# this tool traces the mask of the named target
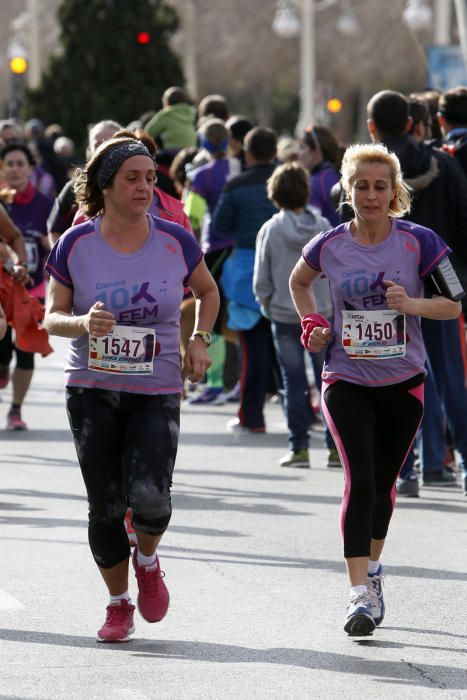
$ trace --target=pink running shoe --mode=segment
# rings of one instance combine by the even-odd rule
[[[104,624],[97,634],[97,642],[124,642],[129,640],[129,636],[135,631],[133,620],[135,607],[126,600],[121,600],[116,603],[109,604],[106,609],[107,610],[106,619]]]
[[[124,519],[124,523],[128,538],[130,546],[132,547],[137,545],[137,538],[136,533],[132,525],[132,509],[128,508]]]
[[[139,566],[137,562],[137,547],[135,547],[132,559],[137,581],[139,591],[137,601],[138,609],[143,618],[148,622],[157,622],[163,619],[167,612],[169,605],[169,592],[163,580],[165,574],[161,571],[160,566],[159,557],[154,567],[149,567]]]
[[[27,424],[23,421],[19,412],[10,412],[7,416],[7,425],[5,429],[15,431],[22,431],[27,430]]]

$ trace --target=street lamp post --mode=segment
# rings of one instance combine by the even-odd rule
[[[300,35],[300,111],[297,132],[299,133],[315,121],[315,92],[316,74],[315,51],[315,11],[326,9],[336,4],[340,0],[279,0],[272,26],[277,35],[283,38],[290,38]],[[337,26],[340,32],[349,36],[359,31],[358,24],[352,10],[349,0],[345,1],[344,12],[340,15]],[[300,23],[292,8],[293,4],[299,8],[301,19]]]
[[[451,13],[452,5],[450,0],[435,0],[434,7],[434,44],[437,46],[445,46],[450,44],[451,38]]]
[[[316,77],[315,72],[315,12],[313,0],[302,0],[302,27],[300,37],[300,62],[301,66],[300,71],[300,110],[299,121],[297,127],[298,132],[301,133],[309,124],[313,124],[315,120],[315,102],[314,98],[315,82]]]
[[[467,5],[466,0],[454,0],[457,18],[457,23],[464,64],[467,70]]]
[[[198,73],[197,64],[197,33],[198,29],[197,20],[197,12],[194,4],[194,0],[185,0],[183,7],[184,46],[183,61],[188,93],[192,99],[198,99],[199,95]]]
[[[314,0],[299,0],[295,4],[299,7],[301,18],[301,23],[288,0],[280,0],[277,5],[276,13],[272,24],[274,32],[282,38],[292,38],[300,35],[300,110],[299,121],[297,125],[297,132],[299,132],[309,124],[314,122],[315,113],[314,102],[315,76],[315,11]]]
[[[417,31],[421,29],[434,29],[434,42],[436,46],[448,45],[450,41],[451,0],[434,0],[434,19],[432,9],[426,0],[407,0],[407,4],[403,14],[403,18],[406,23],[413,31]],[[453,4],[455,8],[457,24],[461,49],[465,68],[467,69],[467,0],[453,0]]]
[[[27,11],[29,31],[29,40],[30,68],[28,82],[30,88],[36,88],[40,85],[41,69],[41,37],[39,17],[39,7],[38,0],[28,0],[27,5]]]

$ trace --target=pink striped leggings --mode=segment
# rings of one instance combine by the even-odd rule
[[[386,537],[395,502],[395,485],[398,474],[411,447],[423,415],[423,374],[419,374],[402,383],[377,387],[369,387],[340,380],[328,385],[323,384],[323,396],[322,407],[326,421],[340,454],[345,476],[345,486],[341,509],[341,528],[345,558],[369,556],[371,539],[381,540]]]

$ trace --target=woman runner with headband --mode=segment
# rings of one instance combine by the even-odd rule
[[[190,286],[197,301],[196,325],[184,359],[187,375],[194,382],[201,380],[210,364],[207,348],[219,305],[218,290],[204,263],[202,253],[195,239],[183,227],[146,214],[152,199],[155,174],[153,155],[140,140],[116,137],[102,144],[76,177],[75,189],[78,205],[91,219],[68,230],[55,245],[45,266],[51,277],[45,324],[50,333],[71,338],[66,364],[67,412],[88,496],[90,548],[110,594],[106,619],[98,634],[98,642],[125,642],[134,631],[133,613],[128,587],[130,547],[122,520],[129,505],[133,510],[133,523],[138,541],[132,559],[138,585],[138,607],[143,619],[155,623],[165,616],[170,601],[156,551],[172,513],[170,492],[179,432],[180,397],[182,390],[179,344],[179,318],[184,286]]]
[[[313,353],[327,347],[327,355],[323,370],[322,409],[340,455],[345,475],[345,486],[341,509],[341,525],[346,563],[351,589],[344,629],[349,635],[368,635],[382,622],[385,612],[380,559],[393,510],[397,475],[410,448],[423,415],[423,390],[425,353],[420,327],[420,318],[453,319],[458,317],[463,290],[448,259],[450,248],[431,230],[400,219],[410,208],[409,190],[403,181],[398,158],[381,145],[358,145],[347,148],[342,165],[342,180],[347,199],[354,211],[353,220],[317,236],[308,243],[290,278],[291,293],[302,323],[302,344]],[[329,279],[334,309],[334,327],[317,313],[311,285],[323,274]]]

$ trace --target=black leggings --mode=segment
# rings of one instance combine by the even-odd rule
[[[124,525],[124,515],[129,505],[133,510],[133,524],[136,530],[156,536],[166,531],[172,512],[170,492],[179,436],[180,394],[152,396],[97,389],[68,387],[67,392],[67,411],[77,454],[86,487],[89,505],[89,542],[94,559],[100,568],[110,568],[130,557],[130,549]]]
[[[402,383],[379,387],[368,387],[340,380],[330,385],[323,385],[323,410],[328,426],[340,453],[345,475],[345,488],[341,508],[341,526],[345,558],[369,556],[371,539],[381,540],[386,537],[395,502],[395,485],[397,477],[415,437],[423,415],[423,375],[420,374]]]
[[[26,370],[34,370],[34,353],[21,350],[14,345],[12,335],[12,330],[10,326],[8,326],[7,331],[4,337],[0,342],[0,366],[8,367],[12,359],[14,349],[16,356],[16,366],[21,369]]]

